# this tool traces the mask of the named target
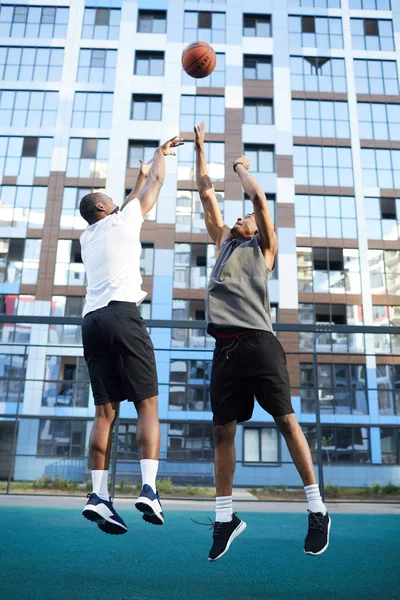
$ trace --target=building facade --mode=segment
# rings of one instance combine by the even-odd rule
[[[274,320],[284,323],[319,323],[381,325],[400,325],[400,4],[394,0],[235,0],[205,2],[177,0],[73,0],[69,2],[11,1],[0,4],[0,295],[2,315],[81,316],[86,279],[80,255],[79,237],[85,225],[78,212],[80,198],[90,190],[105,190],[118,205],[134,184],[140,159],[148,160],[160,142],[178,134],[186,140],[176,159],[168,157],[165,183],[157,206],[142,226],[142,272],[147,298],[140,308],[145,319],[203,320],[206,283],[216,254],[206,230],[195,182],[193,124],[206,119],[206,150],[209,169],[226,223],[232,223],[251,207],[230,165],[244,152],[267,196],[276,224],[279,242],[277,267],[269,285]],[[325,482],[342,485],[400,482],[400,336],[392,334],[324,334],[317,339],[319,392],[314,387],[312,335],[292,332],[279,334],[287,355],[294,409],[315,452],[315,402],[320,402]],[[0,479],[32,480],[44,474],[82,480],[87,470],[87,446],[94,410],[78,325],[12,324],[1,323]],[[209,387],[213,341],[201,329],[151,328],[160,380],[161,474],[185,481],[212,481],[212,432]],[[236,485],[300,485],[300,481],[271,417],[256,406],[252,421],[238,427]],[[117,442],[118,475],[125,480],[138,474],[134,407],[126,402],[121,405]],[[186,44],[198,39],[212,43],[217,55],[217,69],[206,79],[192,80],[181,70],[181,53]]]

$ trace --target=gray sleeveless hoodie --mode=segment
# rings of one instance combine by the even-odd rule
[[[267,267],[259,243],[258,234],[249,240],[243,242],[230,238],[224,242],[209,281],[206,300],[206,318],[208,325],[207,331],[212,335],[219,329],[230,328],[252,329],[266,331],[273,331],[272,327],[268,287],[268,281],[273,271]]]

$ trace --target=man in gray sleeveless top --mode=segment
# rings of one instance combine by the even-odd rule
[[[285,353],[272,328],[268,288],[268,281],[274,268],[278,244],[273,222],[264,192],[255,179],[248,171],[250,167],[247,157],[241,156],[232,165],[240,180],[243,188],[253,203],[254,212],[238,219],[232,228],[224,223],[208,171],[204,150],[205,122],[195,127],[196,175],[207,231],[216,245],[216,262],[207,288],[206,309],[208,331],[216,340],[211,377],[211,402],[213,414],[215,445],[216,510],[212,547],[208,559],[214,562],[227,552],[232,541],[244,531],[246,524],[232,511],[232,486],[235,467],[235,448],[234,441],[237,423],[249,420],[252,416],[255,398],[264,410],[271,414],[285,440],[294,463],[304,484],[308,505],[309,525],[304,547],[306,554],[319,555],[325,551],[329,542],[330,518],[320,495],[309,446],[293,411]]]

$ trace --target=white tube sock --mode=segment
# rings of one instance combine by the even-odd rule
[[[304,491],[305,489],[306,496],[310,511],[316,513],[318,512],[324,515],[326,514],[327,510],[322,500],[318,484],[313,484],[308,486],[304,486]]]
[[[152,488],[155,493],[156,491],[156,478],[158,470],[159,461],[151,459],[141,459],[140,462],[142,477],[142,485],[148,485]]]
[[[216,515],[215,522],[230,522],[232,519],[232,514],[233,510],[232,505],[232,496],[227,496],[223,497],[216,497]]]
[[[92,470],[91,473],[92,478],[93,492],[103,500],[109,501],[110,497],[108,491],[108,476],[109,470]]]

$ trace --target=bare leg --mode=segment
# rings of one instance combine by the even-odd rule
[[[295,465],[303,482],[304,486],[312,485],[317,483],[317,481],[310,450],[307,441],[294,413],[281,417],[275,418],[276,425],[285,439],[289,451]]]
[[[158,414],[158,397],[154,396],[138,402],[134,402],[138,415],[136,437],[139,450],[140,459],[149,459],[158,460],[160,449],[160,428]]]
[[[89,460],[92,470],[108,470],[109,466],[112,441],[112,433],[119,406],[119,402],[96,405],[96,412],[94,421],[90,436],[89,445]]]
[[[236,461],[235,446],[234,441],[236,430],[236,420],[221,426],[214,427],[215,451],[215,456],[214,460],[215,468],[216,490],[216,496],[219,497],[232,495],[233,476],[235,471]]]

